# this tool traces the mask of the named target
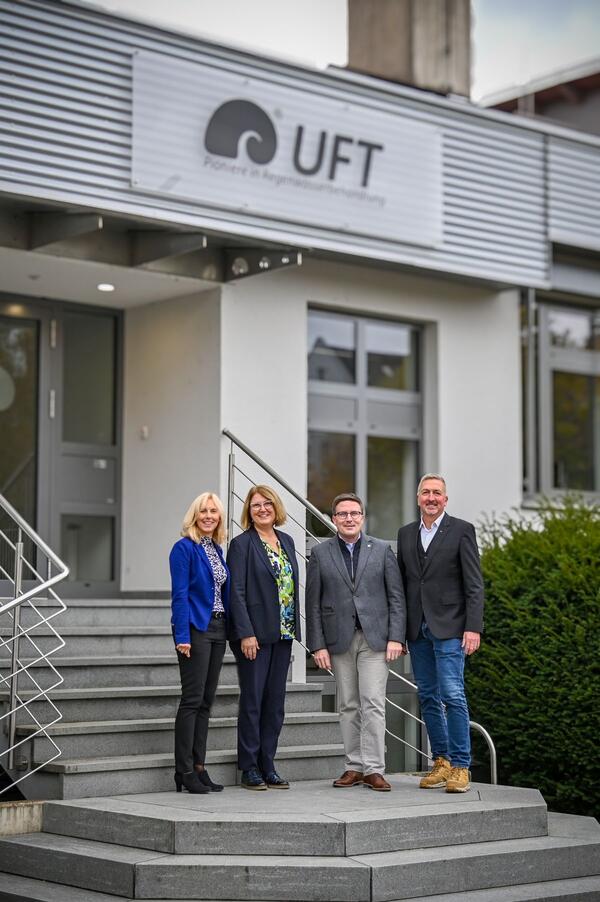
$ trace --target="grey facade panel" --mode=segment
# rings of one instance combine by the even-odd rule
[[[483,115],[477,116],[455,105],[402,96],[355,84],[331,74],[306,71],[108,15],[87,8],[43,0],[0,0],[0,191],[85,206],[229,234],[393,262],[506,283],[539,286],[548,285],[548,231],[546,193],[546,135]],[[442,135],[442,235],[436,247],[420,247],[267,216],[241,210],[234,214],[199,202],[132,189],[132,62],[135,51],[144,51],[266,80],[283,87],[349,103],[362,101],[366,108],[411,118],[437,127]],[[571,235],[571,243],[600,239],[597,194],[595,212],[590,190],[600,151],[571,141],[550,139],[551,192],[549,213],[551,234]]]
[[[557,243],[600,251],[600,153],[597,148],[577,144],[557,138],[550,137],[548,149],[549,212],[549,229],[550,239]]]

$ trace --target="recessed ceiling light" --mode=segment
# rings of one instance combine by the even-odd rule
[[[99,283],[97,286],[97,290],[104,292],[111,292],[115,290],[115,286],[113,284],[109,283]]]

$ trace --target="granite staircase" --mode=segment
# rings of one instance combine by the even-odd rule
[[[173,724],[180,693],[178,670],[170,628],[170,609],[168,600],[136,599],[71,600],[60,618],[60,633],[66,641],[65,649],[51,659],[65,682],[51,693],[63,719],[48,730],[63,755],[19,785],[29,799],[68,799],[129,793],[167,791],[173,787]],[[283,774],[292,781],[338,775],[343,762],[337,714],[322,713],[320,684],[288,684],[285,722],[277,760]],[[212,778],[229,786],[237,782],[235,729],[238,699],[237,675],[233,655],[226,653],[209,729],[208,762]],[[24,715],[18,724],[18,738],[33,737],[17,749],[17,759],[23,771],[43,760],[48,740],[32,736],[36,726]],[[54,640],[41,629],[35,631],[36,642],[42,649]],[[52,676],[43,663],[36,669],[41,686]],[[36,691],[22,679],[19,693],[28,698]],[[7,704],[7,691],[0,693],[0,706]],[[22,642],[22,657],[32,656]],[[23,610],[23,623],[33,613]],[[52,603],[39,602],[40,608]]]
[[[600,896],[600,827],[594,819],[548,814],[542,796],[534,790],[474,784],[472,791],[456,797],[441,790],[419,791],[415,777],[395,775],[391,794],[374,793],[364,786],[335,791],[328,780],[292,784],[290,791],[247,792],[238,786],[206,797],[162,792],[45,803],[42,832],[10,837],[0,842],[0,902],[109,902],[119,899],[172,900],[248,900],[252,902],[390,902],[407,899],[417,902],[599,902]]]

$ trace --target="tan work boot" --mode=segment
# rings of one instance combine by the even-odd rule
[[[420,780],[420,788],[434,788],[445,787],[452,768],[450,761],[441,756],[435,759],[432,770]]]
[[[452,767],[451,771],[446,782],[446,792],[456,793],[469,791],[471,787],[470,782],[470,774],[468,768],[458,767]]]

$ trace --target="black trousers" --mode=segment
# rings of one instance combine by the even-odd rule
[[[177,772],[184,773],[192,771],[195,764],[205,764],[205,759],[210,711],[215,695],[226,646],[226,620],[212,617],[205,633],[191,627],[191,653],[189,658],[178,652],[182,694],[175,722],[175,766]]]
[[[292,641],[282,639],[275,643],[261,645],[254,661],[250,661],[241,653],[241,641],[230,642],[237,663],[240,692],[238,723],[238,768],[245,771],[255,767],[264,775],[273,771],[279,736],[284,721],[286,684],[291,655]]]

